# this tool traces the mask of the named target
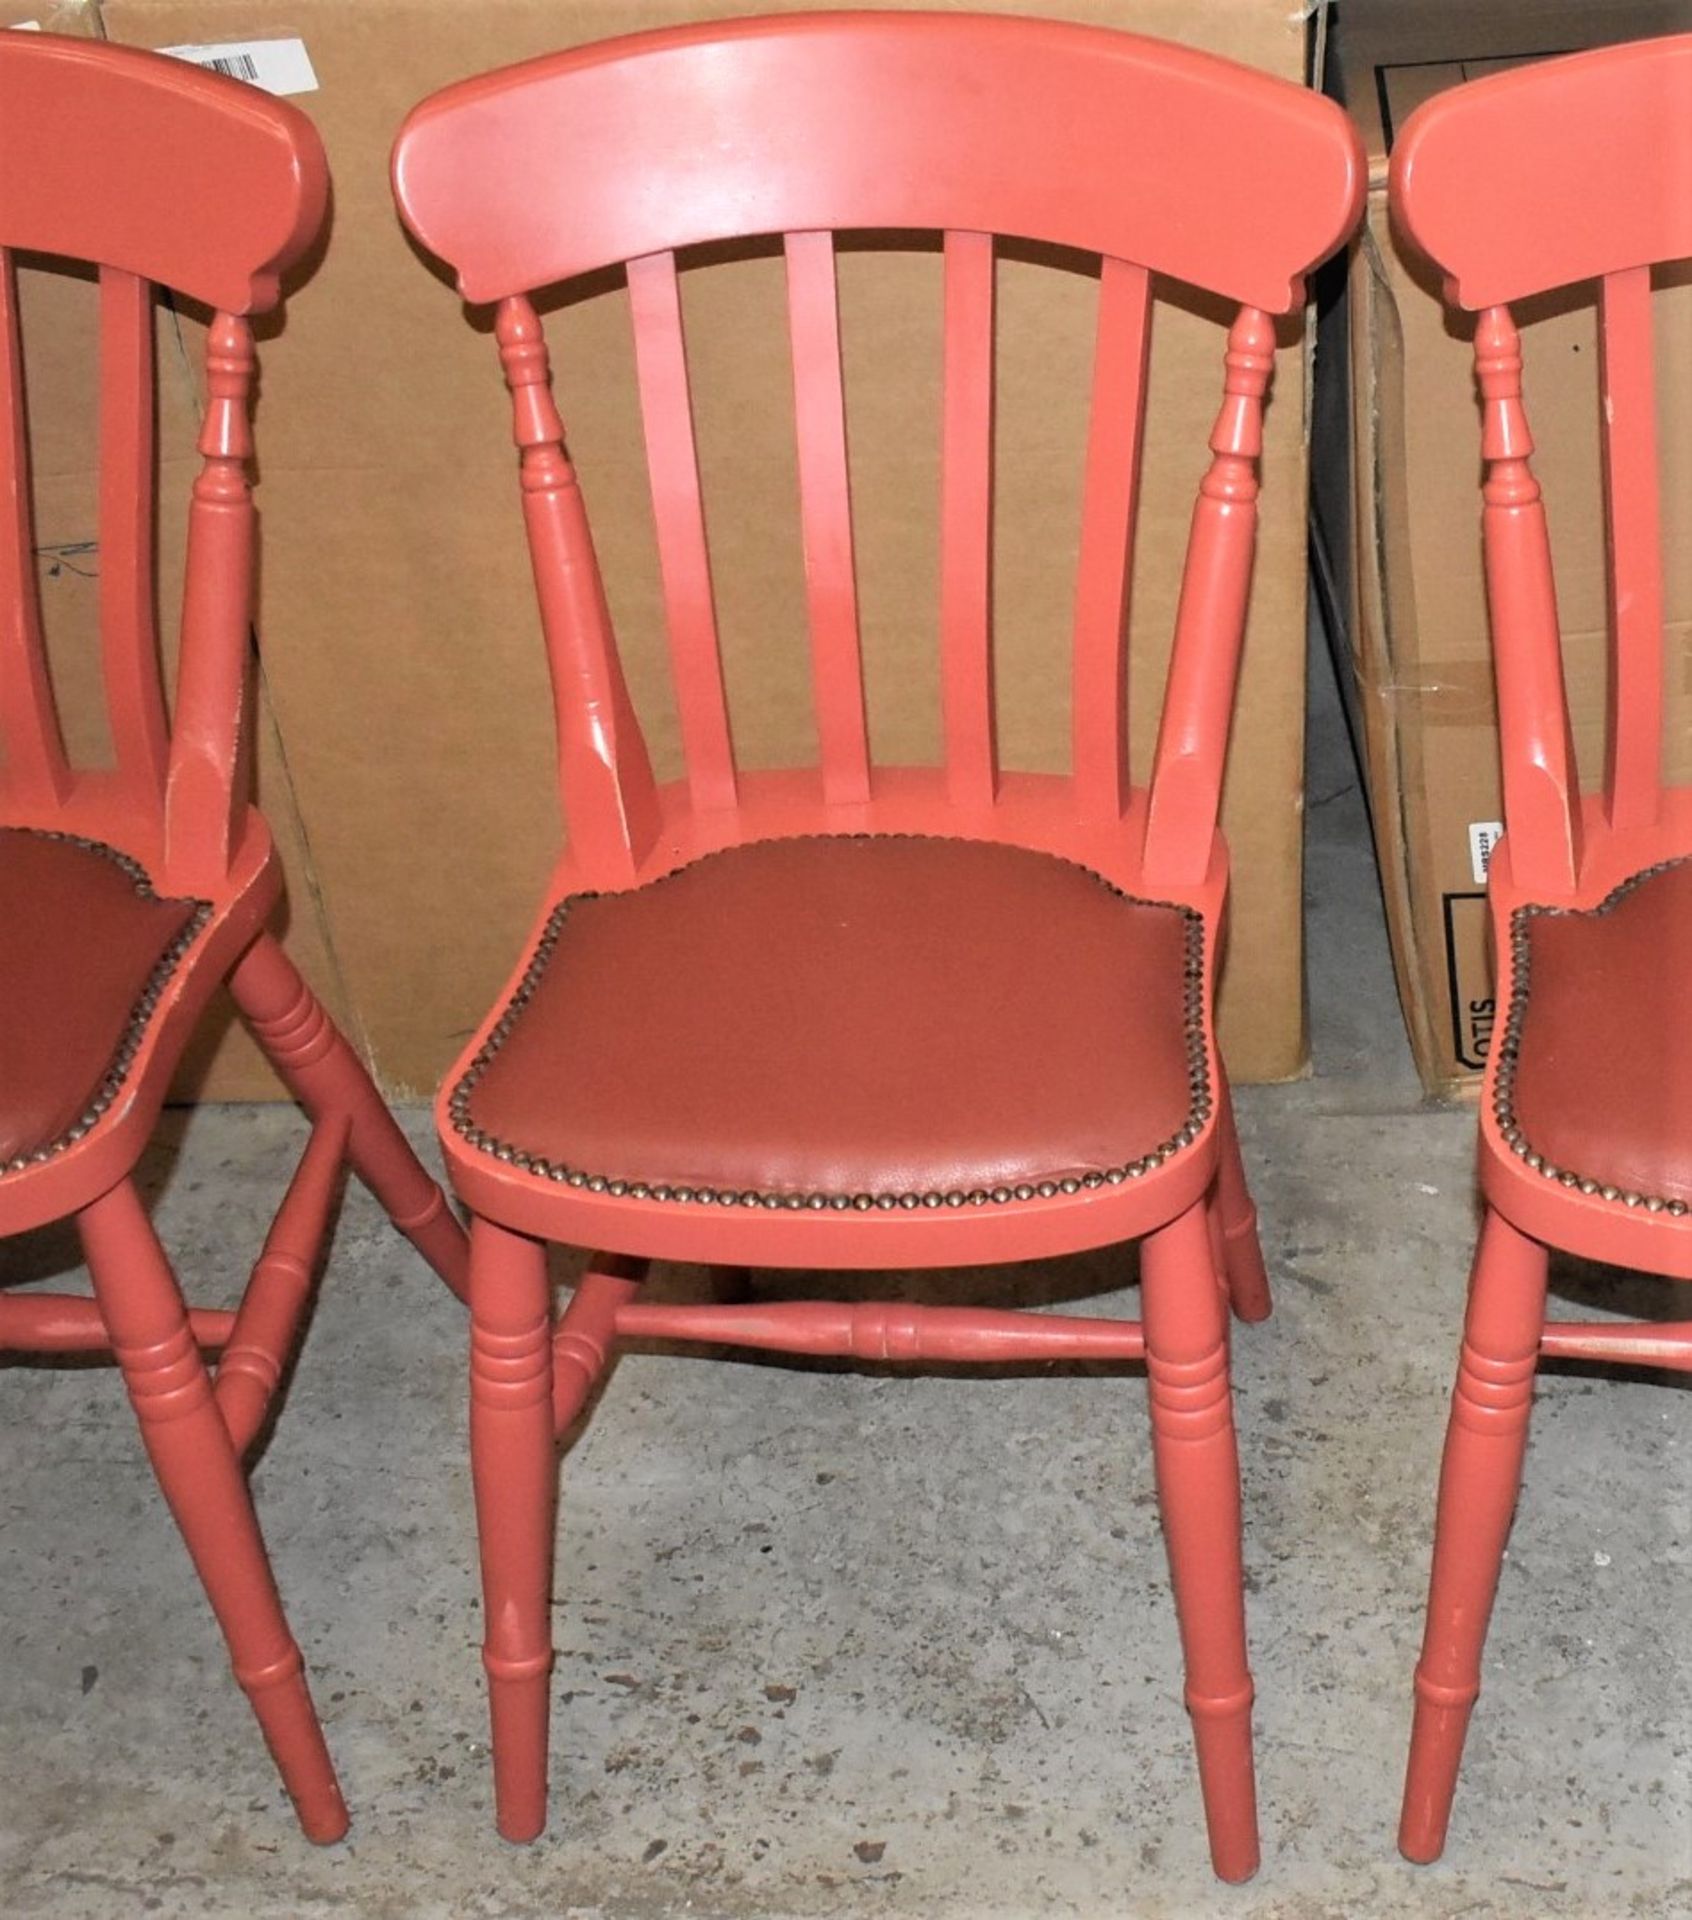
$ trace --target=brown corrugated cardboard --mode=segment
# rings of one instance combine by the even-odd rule
[[[1349,648],[1400,992],[1419,1069],[1432,1091],[1461,1086],[1484,1066],[1495,1014],[1484,905],[1484,861],[1500,817],[1496,724],[1480,542],[1479,449],[1469,321],[1445,313],[1433,270],[1404,253],[1389,225],[1384,184],[1392,135],[1417,103],[1442,88],[1522,60],[1692,25],[1692,5],[1651,5],[1346,6],[1337,44],[1343,96],[1365,131],[1372,180],[1366,227],[1352,259],[1348,293],[1352,477],[1350,503],[1318,500],[1323,545],[1349,547]],[[1601,775],[1607,694],[1605,545],[1602,531],[1595,321],[1591,292],[1527,303],[1521,308],[1527,401],[1553,539],[1569,694],[1581,764],[1589,787]],[[1659,392],[1663,401],[1665,604],[1672,635],[1692,632],[1692,499],[1684,466],[1692,454],[1692,286],[1682,281],[1657,288]],[[1688,674],[1672,673],[1665,733],[1683,765],[1691,742]],[[1350,527],[1335,522],[1347,503]]]
[[[321,264],[261,353],[262,661],[302,829],[289,866],[296,912],[322,905],[326,951],[314,977],[345,983],[339,1009],[394,1096],[427,1093],[508,970],[557,843],[549,709],[497,366],[482,314],[473,326],[402,235],[388,198],[387,151],[404,112],[427,92],[476,71],[616,31],[746,9],[692,0],[361,0],[104,0],[108,37],[139,46],[301,36],[321,84],[297,100],[322,129],[335,179],[332,232]],[[687,276],[690,353],[736,741],[749,764],[788,763],[812,754],[779,261],[756,252]],[[1266,506],[1226,803],[1238,874],[1222,1032],[1240,1080],[1294,1075],[1304,1062],[1300,932],[1304,574],[1303,355],[1296,327],[1280,356],[1265,459]],[[841,288],[864,630],[874,747],[883,759],[933,757],[938,743],[936,623],[939,259],[866,247],[842,259]],[[1001,265],[995,614],[1006,764],[1063,765],[1068,721],[1064,642],[1073,577],[1093,285],[1012,251]],[[620,285],[555,301],[550,320],[559,393],[593,516],[631,678],[662,769],[677,766],[623,295]],[[1185,532],[1219,388],[1223,334],[1218,314],[1171,297],[1157,311],[1134,599],[1136,750],[1149,753]],[[1303,78],[1304,22],[1282,0],[1075,0],[1056,11],[1196,43],[1294,79]]]

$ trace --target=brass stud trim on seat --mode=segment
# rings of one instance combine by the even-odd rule
[[[193,913],[155,963],[131,1009],[112,1055],[89,1104],[72,1124],[50,1141],[0,1164],[0,1179],[47,1162],[82,1140],[103,1119],[127,1080],[148,1025],[172,976],[212,915],[212,902],[159,896],[145,868],[131,856],[104,842],[64,831],[7,826],[0,833],[25,834],[33,838],[61,843],[106,859],[123,873],[139,898],[163,904],[193,907]]]
[[[1530,1171],[1569,1190],[1630,1209],[1685,1217],[1692,1209],[1687,1201],[1619,1187],[1559,1166],[1530,1143],[1516,1111],[1516,1080],[1531,989],[1531,922],[1537,918],[1588,918],[1606,915],[1642,885],[1679,866],[1686,865],[1692,857],[1680,856],[1645,867],[1621,882],[1592,909],[1529,903],[1514,909],[1510,921],[1511,997],[1500,1042],[1492,1092],[1492,1109],[1497,1130],[1507,1147]]]
[[[1138,1179],[1167,1163],[1201,1137],[1215,1110],[1205,1029],[1205,926],[1201,913],[1185,904],[1132,896],[1092,869],[1057,855],[1042,855],[1084,874],[1126,904],[1172,912],[1182,917],[1185,948],[1182,969],[1183,1012],[1189,1104],[1184,1124],[1149,1153],[1115,1167],[988,1188],[899,1190],[882,1192],[786,1192],[681,1186],[588,1172],[525,1153],[476,1126],[469,1109],[475,1088],[508,1039],[520,1012],[534,997],[574,903],[608,897],[594,890],[567,895],[550,912],[521,977],[483,1043],[451,1090],[447,1108],[454,1131],[472,1148],[541,1178],[581,1188],[671,1203],[732,1207],[890,1211],[942,1206],[1019,1206]],[[644,885],[655,886],[742,847],[775,842],[746,842],[709,852]],[[936,839],[931,834],[859,834],[790,836],[805,840]]]

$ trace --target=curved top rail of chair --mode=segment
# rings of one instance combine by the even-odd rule
[[[327,166],[317,131],[301,111],[250,86],[155,53],[55,35],[0,33],[0,248],[33,250],[100,263],[173,288],[216,309],[239,314],[266,310],[277,302],[280,275],[306,249],[321,225],[329,192]]]
[[[1445,272],[1448,299],[1474,311],[1634,268],[1692,256],[1692,33],[1608,47],[1512,70],[1451,89],[1424,104],[1408,120],[1391,157],[1392,206],[1406,236]]]
[[[1288,311],[1303,299],[1303,278],[1354,226],[1366,180],[1360,141],[1343,112],[1308,90],[1203,53],[1108,29],[1012,16],[848,12],[712,22],[609,40],[467,80],[424,101],[404,122],[392,162],[395,194],[412,233],[456,270],[466,300],[488,302],[635,258],[730,237],[849,228],[982,231],[1038,239],[1124,259],[1266,311]],[[1217,217],[1245,191],[1254,203],[1250,221]],[[572,196],[575,178],[591,179],[592,192]]]

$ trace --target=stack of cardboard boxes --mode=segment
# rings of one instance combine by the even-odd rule
[[[1540,0],[1495,0],[1495,4],[1346,0],[1334,40],[1336,88],[1363,131],[1371,169],[1368,209],[1339,319],[1349,338],[1348,356],[1324,333],[1317,432],[1317,545],[1343,631],[1401,996],[1419,1069],[1431,1092],[1471,1086],[1485,1063],[1497,1016],[1484,901],[1486,861],[1501,818],[1495,711],[1480,538],[1478,413],[1472,371],[1472,321],[1445,309],[1436,273],[1393,232],[1386,203],[1386,171],[1395,133],[1418,103],[1448,86],[1536,58],[1692,27],[1687,0],[1624,0],[1599,8]],[[1568,691],[1585,786],[1602,776],[1607,705],[1607,572],[1602,510],[1594,288],[1521,306],[1527,405],[1552,534]],[[1687,665],[1667,676],[1665,726],[1670,778],[1692,778],[1692,289],[1682,274],[1659,275],[1655,298],[1662,457],[1665,614],[1670,648]],[[1349,487],[1340,477],[1349,439]]]

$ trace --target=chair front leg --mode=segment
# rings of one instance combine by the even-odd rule
[[[347,1813],[304,1675],[301,1654],[287,1626],[240,1462],[192,1335],[182,1296],[134,1186],[126,1181],[81,1214],[78,1224],[101,1315],[122,1369],[149,1457],[228,1643],[235,1674],[251,1704],[307,1837],[322,1844],[338,1840],[348,1829]]]
[[[470,1265],[471,1353],[470,1445],[485,1603],[483,1660],[488,1677],[497,1825],[505,1839],[526,1843],[539,1835],[546,1819],[550,1674],[553,1656],[550,1617],[557,1470],[553,1407],[552,1312],[544,1245],[477,1217],[472,1224]]]
[[[1214,1278],[1206,1207],[1200,1202],[1141,1245],[1141,1269],[1150,1409],[1157,1480],[1186,1672],[1186,1700],[1192,1719],[1213,1867],[1222,1879],[1241,1882],[1255,1873],[1259,1859],[1251,1727],[1252,1688],[1245,1637],[1239,1472],[1229,1376],[1226,1308]]]
[[[349,1122],[348,1161],[397,1226],[461,1300],[468,1295],[466,1236],[438,1184],[425,1171],[370,1077],[274,936],[262,933],[230,974],[229,988],[253,1036],[287,1086],[314,1120],[329,1114],[344,1114]]]
[[[1548,1252],[1489,1208],[1477,1248],[1462,1349],[1440,1477],[1432,1573],[1422,1653],[1415,1676],[1416,1705],[1399,1834],[1399,1848],[1411,1861],[1432,1862],[1443,1849],[1466,1731],[1478,1690],[1481,1655],[1520,1485],[1547,1290]]]

